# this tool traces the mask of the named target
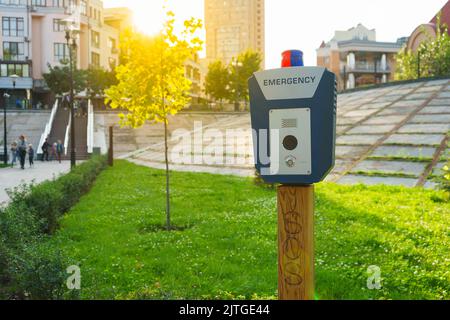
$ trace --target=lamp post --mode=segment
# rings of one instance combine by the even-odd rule
[[[8,162],[7,159],[7,118],[6,120],[7,114],[6,112],[7,106],[6,100],[11,96],[9,95],[10,94],[4,93],[3,98],[4,96],[4,163],[6,166]]]
[[[7,107],[6,98],[7,100],[10,96],[10,95],[6,93],[2,96],[5,98],[4,105],[4,152],[4,164],[7,165],[8,161],[7,156],[8,158],[7,147],[7,113],[6,111]],[[16,85],[16,79],[20,77],[19,76],[15,74],[14,74],[9,77],[12,79],[13,89],[13,91],[15,91]]]
[[[65,36],[66,41],[69,52],[69,65],[70,73],[69,71],[70,93],[70,121],[71,125],[70,130],[70,147],[71,151],[70,154],[71,168],[73,169],[76,165],[75,134],[74,111],[74,87],[73,56],[73,52],[77,48],[76,41],[75,37],[72,37],[69,29],[67,29]]]

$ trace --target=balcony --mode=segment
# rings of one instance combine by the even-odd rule
[[[354,66],[351,67],[347,64],[342,67],[341,68],[341,73],[344,73],[344,71],[347,73],[360,73],[387,74],[391,73],[391,69],[389,65],[387,65],[383,68],[382,69],[381,62],[356,62]]]

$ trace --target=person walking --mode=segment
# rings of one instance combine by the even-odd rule
[[[50,143],[49,145],[48,140],[47,138],[42,146],[43,155],[42,160],[43,161],[49,161],[49,151]]]
[[[58,162],[61,163],[62,154],[64,150],[64,147],[61,141],[62,140],[58,140],[56,148]]]
[[[57,160],[57,142],[55,142],[52,144],[51,151],[51,161]]]
[[[27,152],[27,146],[25,137],[22,135],[21,134],[19,141],[18,148],[19,158],[22,171],[23,170],[25,169],[25,160]]]
[[[13,142],[11,145],[10,152],[11,150],[11,156],[12,160],[11,165],[12,169],[14,167],[17,161],[18,152],[17,143],[17,142]]]
[[[34,150],[32,144],[29,144],[28,147],[28,152],[30,168],[33,167],[34,167]]]

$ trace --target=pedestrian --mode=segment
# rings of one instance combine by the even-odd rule
[[[64,151],[64,147],[61,141],[62,140],[58,140],[56,150],[57,154],[57,158],[59,162],[60,163],[61,163],[61,159],[63,151]]]
[[[32,144],[29,144],[28,147],[28,152],[30,168],[34,166],[34,150]]]
[[[56,142],[51,145],[50,154],[50,161],[56,160],[57,156],[56,155],[57,142]]]
[[[25,168],[25,160],[27,152],[27,146],[25,137],[22,134],[19,139],[18,149],[20,162],[21,168],[23,171]]]
[[[49,150],[48,150],[50,146],[49,142],[48,144],[48,140],[47,138],[42,146],[43,155],[42,160],[43,161],[49,161]]]
[[[17,143],[17,142],[13,142],[11,145],[11,150],[10,148],[12,161],[11,163],[11,167],[14,167],[17,161],[18,152]]]

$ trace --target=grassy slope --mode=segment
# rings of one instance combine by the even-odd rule
[[[51,240],[51,245],[64,251],[82,270],[82,298],[89,298],[258,298],[275,298],[277,283],[276,232],[276,192],[254,186],[251,180],[234,177],[186,173],[172,173],[173,222],[188,229],[168,233],[157,228],[164,223],[164,172],[119,161],[114,169],[108,169],[100,176],[94,188],[62,221],[62,230]],[[369,187],[362,186],[348,187],[321,183],[317,186],[316,225],[316,266],[317,294],[320,299],[437,299],[450,298],[450,204],[442,202],[443,194],[432,191],[383,186]],[[383,289],[379,291],[367,290],[367,267],[374,264],[381,268]]]

